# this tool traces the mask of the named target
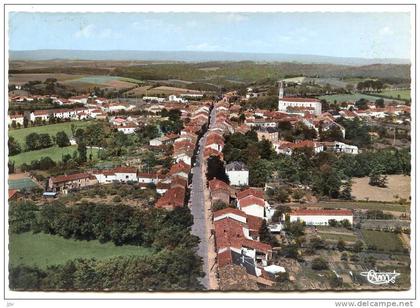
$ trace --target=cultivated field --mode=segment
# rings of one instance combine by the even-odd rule
[[[141,86],[127,92],[126,93],[126,94],[134,96],[138,96],[145,95],[149,96],[158,95],[165,95],[165,96],[173,94],[176,95],[188,93],[198,94],[202,93],[200,91],[192,90],[184,88],[165,86],[151,87],[153,86]]]
[[[408,200],[410,196],[410,183],[411,177],[402,175],[388,175],[388,183],[386,188],[383,188],[369,185],[369,177],[357,178],[352,178],[352,196],[354,196],[356,200],[365,200],[376,201],[393,202],[397,201],[401,198]]]
[[[96,240],[86,241],[80,241],[42,233],[34,234],[28,232],[20,234],[11,234],[9,238],[9,249],[10,265],[15,266],[20,264],[27,265],[36,265],[41,268],[45,268],[50,265],[63,264],[67,261],[78,258],[89,258],[104,259],[117,256],[140,256],[152,254],[153,250],[145,247],[128,245],[116,246],[110,242],[103,244]]]
[[[324,202],[319,202],[315,205],[320,208],[340,208],[360,210],[376,210],[378,209],[386,211],[399,212],[409,212],[410,208],[409,204],[388,203],[376,202],[367,202],[345,201],[330,201],[326,202],[322,201]]]
[[[84,76],[82,75],[77,75],[61,73],[38,73],[36,74],[13,74],[9,75],[9,84],[20,85],[26,84],[27,82],[32,81],[39,81],[43,82],[47,79],[50,78],[54,78],[58,80],[58,82],[62,82],[68,80],[74,79],[81,78]]]
[[[33,151],[23,152],[19,154],[14,156],[9,156],[9,160],[14,161],[16,166],[20,166],[24,163],[31,163],[31,161],[40,159],[43,157],[49,157],[56,162],[61,161],[63,156],[67,154],[72,155],[76,151],[77,153],[77,145],[70,146],[61,148],[57,146],[55,146],[48,148]],[[87,152],[88,158],[92,150],[93,159],[96,159],[98,155],[98,149],[88,149]]]
[[[67,86],[77,88],[77,89],[98,87],[103,88],[110,88],[118,90],[129,88],[136,86],[136,84],[141,82],[141,81],[134,79],[127,78],[115,76],[94,75],[92,76],[85,76],[64,81],[63,84]]]

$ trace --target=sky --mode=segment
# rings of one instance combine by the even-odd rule
[[[211,51],[297,54],[371,58],[410,58],[410,13],[322,13],[318,12],[306,13],[141,13],[46,13],[12,12],[9,15],[9,50],[59,49],[88,50],[110,50]]]

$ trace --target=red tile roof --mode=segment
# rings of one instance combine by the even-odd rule
[[[219,210],[213,213],[214,218],[225,215],[226,214],[233,214],[247,218],[247,215],[242,211],[238,209],[229,207],[221,210]]]
[[[174,187],[176,188],[171,188],[165,192],[165,193],[156,203],[156,207],[158,208],[173,209],[177,207],[183,207],[184,205],[185,193],[185,189],[180,187]]]
[[[210,191],[212,191],[220,189],[225,190],[229,192],[230,190],[230,186],[226,183],[220,180],[216,179],[213,179],[209,181],[209,187]]]
[[[259,231],[263,222],[263,219],[255,216],[250,215],[246,215],[247,223],[249,230],[255,231]]]
[[[250,195],[239,200],[239,204],[241,208],[253,205],[257,205],[263,207],[264,207],[265,203],[263,199],[255,197],[256,196]]]
[[[112,170],[115,173],[137,173],[137,169],[134,167],[126,167],[120,166],[122,167],[117,167]]]
[[[84,179],[96,179],[95,177],[88,173],[75,173],[77,174],[66,175],[62,175],[54,177],[51,177],[51,180],[53,184],[59,183],[72,181]]]
[[[8,189],[8,200],[9,200],[15,196],[17,194],[18,190],[14,189]]]
[[[189,174],[191,168],[189,165],[182,161],[181,161],[177,163],[172,165],[170,169],[170,174],[173,175],[182,172],[186,172],[184,173]]]
[[[255,196],[255,197],[263,199],[264,198],[264,194],[262,190],[260,190],[253,188],[249,188],[247,189],[246,189],[237,193],[237,199],[239,200],[248,196],[251,195]]]

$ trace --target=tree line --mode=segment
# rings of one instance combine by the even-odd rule
[[[120,257],[103,261],[80,259],[68,262],[64,265],[51,266],[44,270],[34,267],[21,266],[11,267],[10,285],[12,289],[36,289],[96,290],[111,289],[111,290],[180,289],[199,288],[197,279],[201,274],[201,260],[195,254],[199,241],[198,237],[190,234],[193,218],[188,208],[179,208],[169,212],[161,209],[141,209],[122,204],[107,205],[103,204],[83,203],[68,207],[59,202],[38,206],[28,201],[11,202],[9,213],[9,231],[13,233],[32,232],[39,232],[61,236],[68,239],[87,240],[98,240],[102,243],[111,241],[116,245],[135,245],[153,248],[158,253],[151,257]],[[94,282],[88,279],[95,277]]]

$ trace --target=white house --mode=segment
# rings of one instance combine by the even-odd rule
[[[330,220],[335,220],[339,222],[347,220],[353,225],[353,214],[351,210],[347,210],[343,209],[339,210],[329,210],[307,209],[298,209],[291,212],[289,216],[290,218],[290,222],[295,222],[297,221],[304,222],[308,225],[328,225]]]
[[[20,124],[22,127],[24,122],[24,116],[22,114],[18,114],[16,115],[8,115],[8,125],[12,125],[12,124],[14,120],[15,124]]]
[[[246,167],[244,163],[236,161],[235,161],[226,165],[225,170],[229,178],[230,184],[234,186],[248,186],[249,176],[249,171],[247,167]]]
[[[340,142],[339,142],[335,141],[337,142],[326,143],[327,150],[329,150],[338,153],[354,154],[358,154],[358,147],[354,145],[350,145]]]
[[[134,131],[136,131],[138,127],[134,125],[127,125],[125,126],[121,126],[117,127],[117,129],[119,132],[123,132],[125,134],[132,134],[136,132]]]
[[[111,183],[115,181],[122,182],[136,182],[138,181],[137,174],[137,169],[133,167],[117,167],[117,168],[106,170],[97,170],[93,172],[94,177],[95,176],[99,183]]]
[[[152,173],[138,173],[138,182],[141,183],[149,184],[152,183],[156,185],[158,183],[159,179],[157,175],[158,174]]]
[[[248,196],[238,200],[238,208],[244,212],[248,215],[256,216],[257,217],[264,218],[265,216],[265,202],[263,199],[256,197],[252,195],[248,195]]]
[[[186,103],[189,101],[181,97],[177,97],[176,95],[169,95],[168,100],[169,101],[173,102]]]

